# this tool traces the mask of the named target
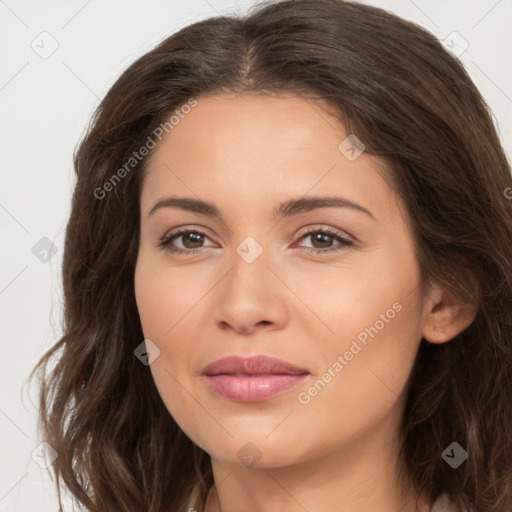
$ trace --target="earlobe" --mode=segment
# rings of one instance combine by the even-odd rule
[[[428,342],[440,344],[450,341],[468,327],[469,327],[476,317],[478,310],[478,304],[473,304],[463,303],[459,297],[452,293],[445,290],[436,289],[431,304],[431,310],[427,312],[422,331],[422,335]]]

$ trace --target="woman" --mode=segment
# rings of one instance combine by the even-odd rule
[[[512,227],[510,170],[486,104],[461,65],[430,33],[383,10],[342,0],[287,0],[263,5],[244,18],[220,17],[196,23],[174,34],[129,67],[107,94],[75,156],[77,179],[67,231],[63,268],[65,308],[64,336],[41,360],[41,419],[45,440],[59,453],[53,466],[58,482],[90,511],[272,510],[431,511],[509,512],[512,505],[512,441],[510,435],[512,379]]]

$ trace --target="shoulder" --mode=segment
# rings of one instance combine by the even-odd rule
[[[431,512],[467,512],[466,508],[461,511],[455,508],[451,501],[449,496],[447,493],[443,493],[435,501],[432,506]]]
[[[200,506],[199,500],[200,488],[199,483],[196,483],[193,488],[192,492],[190,494],[189,499],[186,506],[186,511],[184,512],[197,512],[198,507],[199,508],[203,508],[204,507]]]

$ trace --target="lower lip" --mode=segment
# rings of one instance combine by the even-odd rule
[[[238,376],[226,374],[207,376],[209,382],[214,391],[223,396],[236,401],[247,402],[256,402],[268,399],[288,389],[295,387],[303,381],[309,374],[301,375],[279,374],[265,374],[246,376]]]

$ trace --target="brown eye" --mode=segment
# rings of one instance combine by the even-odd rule
[[[355,245],[352,241],[341,236],[336,232],[326,228],[321,229],[316,229],[308,232],[301,236],[299,240],[303,240],[310,238],[312,242],[312,247],[303,247],[310,252],[312,251],[316,253],[325,253],[342,249]],[[332,245],[333,241],[339,241],[337,245]]]
[[[170,252],[180,254],[190,253],[191,254],[202,248],[202,244],[207,237],[205,233],[197,230],[186,229],[170,235],[162,237],[159,242],[158,246]],[[181,243],[183,247],[177,247],[173,246],[175,240],[181,239],[183,239]]]
[[[188,232],[186,233],[179,236],[181,236],[183,241],[182,242],[185,247],[191,249],[197,248],[202,243],[204,236],[203,234],[200,234],[196,232]],[[177,237],[172,237],[175,238]]]

